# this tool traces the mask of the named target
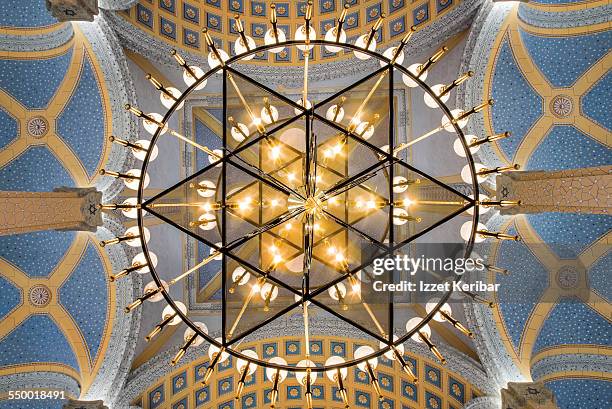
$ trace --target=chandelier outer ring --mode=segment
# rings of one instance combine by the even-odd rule
[[[225,348],[225,351],[236,358],[245,360],[261,367],[294,372],[322,372],[352,367],[358,364],[381,356],[397,346],[406,342],[424,326],[428,324],[452,294],[452,289],[440,297],[439,302],[432,311],[424,316],[418,325],[393,341],[391,332],[388,345],[383,348],[377,349],[371,354],[358,359],[351,359],[339,364],[326,366],[304,367],[300,368],[294,365],[283,365],[271,363],[262,359],[254,359],[232,348],[230,344],[217,341],[214,337],[204,332],[198,327],[176,305],[172,297],[165,291],[160,291],[166,302],[172,307],[184,323],[211,344],[219,348]],[[319,46],[330,45],[366,54],[389,65],[408,76],[436,101],[439,107],[448,118],[452,118],[451,110],[445,104],[431,89],[426,83],[413,74],[403,66],[395,63],[391,64],[391,60],[378,52],[361,48],[349,43],[339,43],[318,39],[308,41],[308,45]],[[474,245],[479,216],[478,206],[479,200],[479,192],[474,159],[468,145],[463,132],[456,122],[452,122],[453,127],[464,149],[472,178],[473,199],[469,201],[470,207],[475,207],[472,217],[472,231],[466,246],[465,257],[470,255]],[[207,71],[203,76],[182,92],[180,96],[166,112],[161,122],[165,126],[178,107],[202,82],[223,69],[224,65],[230,65],[256,53],[279,47],[279,43],[259,46],[247,52],[233,56],[220,65]],[[139,229],[140,237],[144,237],[144,222],[142,205],[144,193],[144,178],[140,178],[137,193],[137,224]],[[158,287],[162,287],[162,282],[151,261],[147,243],[141,239],[142,248],[149,267],[151,276]],[[141,169],[141,174],[145,174],[148,167],[153,149],[148,149],[145,155]],[[284,47],[291,47],[299,45],[307,45],[306,41],[294,40],[289,40],[281,43]],[[150,146],[152,148],[161,134],[163,127],[158,127],[151,139]],[[460,276],[455,275],[453,282],[459,281]],[[218,249],[221,253],[226,256],[222,249]],[[388,154],[388,158],[393,158],[392,154]],[[396,250],[397,246],[390,250]]]

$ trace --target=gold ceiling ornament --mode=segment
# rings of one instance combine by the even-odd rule
[[[218,47],[206,29],[202,31],[208,48],[209,72],[187,63],[175,50],[171,53],[183,72],[185,91],[167,87],[148,73],[147,78],[160,93],[160,103],[169,110],[164,114],[146,113],[129,104],[124,107],[139,118],[152,139],[133,142],[113,137],[112,141],[127,148],[144,163],[140,169],[123,173],[104,170],[103,174],[123,179],[128,187],[137,191],[137,196],[118,203],[100,205],[104,211],[118,210],[139,222],[122,236],[100,243],[104,246],[121,243],[143,247],[130,266],[111,277],[115,280],[134,272],[152,276],[142,295],[125,308],[128,313],[145,302],[165,302],[161,320],[145,338],[148,342],[169,326],[186,324],[184,342],[170,364],[176,365],[189,348],[208,341],[211,363],[203,379],[206,384],[218,364],[235,355],[240,378],[235,393],[239,400],[246,378],[262,366],[272,386],[271,407],[275,405],[279,386],[291,370],[304,388],[307,407],[312,408],[312,386],[323,373],[337,385],[341,397],[348,408],[347,392],[344,382],[349,367],[356,366],[368,375],[377,396],[384,397],[375,373],[380,355],[397,361],[414,382],[418,380],[404,358],[404,343],[409,339],[424,343],[441,363],[447,362],[432,339],[430,320],[447,322],[468,337],[474,334],[452,315],[449,291],[426,304],[426,316],[410,318],[404,335],[394,334],[394,297],[368,299],[366,291],[373,278],[370,268],[374,258],[398,255],[404,245],[467,210],[476,209],[461,229],[467,258],[474,242],[489,238],[518,240],[514,236],[489,231],[478,222],[480,212],[492,207],[521,205],[518,201],[482,199],[477,186],[493,173],[516,170],[518,166],[490,169],[473,162],[473,148],[509,135],[502,134],[480,139],[462,133],[471,116],[493,105],[492,99],[466,110],[447,108],[449,92],[474,75],[468,71],[450,84],[426,85],[427,74],[449,49],[443,46],[423,64],[402,65],[414,26],[398,45],[378,54],[375,38],[385,16],[381,15],[370,31],[348,44],[343,28],[346,6],[335,23],[320,40],[311,24],[313,5],[308,1],[302,24],[291,39],[277,24],[275,6],[271,5],[270,27],[261,46],[244,33],[243,22],[236,17],[235,57]],[[221,76],[223,103],[223,147],[214,149],[195,142],[169,127],[169,120],[191,93],[206,88],[213,74]],[[222,263],[222,337],[210,337],[207,326],[188,317],[187,306],[169,295],[170,288],[215,260]],[[462,174],[473,187],[471,198],[407,163],[405,152],[412,146],[443,131],[455,134],[467,163]],[[330,52],[350,51],[360,61],[376,58],[382,67],[318,103],[309,92],[309,57],[312,47],[324,47]],[[151,236],[142,217],[148,212],[210,247],[210,254],[184,272],[165,281],[157,270],[157,256],[147,248]],[[276,53],[293,46],[302,53],[303,84],[298,101],[248,78],[236,64],[264,51]],[[146,191],[149,164],[159,155],[158,140],[164,134],[182,142],[205,154],[208,163],[194,174],[151,198]],[[254,350],[239,350],[241,340],[292,310],[301,312],[305,350],[295,365],[277,357],[264,361]],[[379,350],[367,345],[356,349],[350,360],[332,354],[321,361],[311,355],[309,322],[314,309],[346,321],[380,343]],[[393,78],[400,78],[406,87],[422,89],[426,106],[443,111],[440,126],[407,142],[394,144]],[[433,200],[419,197],[418,188],[426,183],[451,193],[457,200]],[[447,216],[431,221],[426,212],[431,208],[444,208]],[[478,302],[493,303],[466,290],[464,294]],[[371,228],[364,232],[358,224],[369,222]],[[288,144],[287,134],[300,136]]]

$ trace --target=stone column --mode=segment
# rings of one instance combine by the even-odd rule
[[[103,224],[101,213],[97,207],[101,201],[102,193],[93,188],[63,188],[57,188],[52,192],[26,192],[0,191],[0,235],[17,234],[45,230],[59,230],[96,231],[97,227]]]
[[[538,171],[510,172],[498,175],[496,180],[498,200],[520,200],[522,205],[504,208],[500,210],[501,215],[549,212],[563,212],[597,214],[609,214],[612,203],[612,166],[597,167],[549,172],[545,171]]]
[[[87,401],[69,400],[63,407],[63,409],[109,409],[104,404],[102,400],[92,401]]]
[[[543,383],[539,382],[531,383],[521,383],[509,382],[506,389],[502,389],[501,393],[502,403],[502,409],[559,409],[555,402],[554,396],[551,391],[546,388]]]
[[[98,5],[98,0],[46,0],[46,6],[53,16],[61,22],[68,21],[93,21],[96,14],[97,16],[99,12]]]

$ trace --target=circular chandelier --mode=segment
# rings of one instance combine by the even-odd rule
[[[468,337],[474,334],[453,316],[448,300],[451,290],[426,303],[424,317],[414,317],[403,323],[405,334],[395,334],[394,297],[390,295],[373,300],[366,293],[374,278],[370,270],[374,259],[400,255],[409,243],[458,215],[469,213],[471,218],[460,227],[464,257],[469,257],[474,243],[490,238],[518,240],[517,236],[488,231],[479,221],[479,214],[493,207],[518,205],[516,201],[491,199],[479,193],[478,185],[490,175],[519,167],[488,168],[474,162],[473,155],[481,145],[509,136],[508,132],[479,139],[462,133],[471,116],[492,104],[492,100],[466,110],[447,107],[451,91],[474,75],[469,71],[449,84],[426,85],[427,71],[449,51],[444,46],[425,62],[403,67],[404,50],[416,28],[412,27],[399,43],[378,54],[376,36],[385,15],[351,45],[343,28],[348,5],[321,40],[311,25],[313,2],[307,3],[303,23],[292,38],[278,26],[274,4],[271,8],[270,27],[261,46],[245,33],[239,17],[235,18],[236,39],[233,57],[218,47],[205,29],[203,33],[208,47],[208,71],[186,62],[175,50],[171,53],[183,71],[185,91],[164,85],[148,73],[147,78],[159,92],[166,114],[146,113],[131,105],[125,107],[141,119],[144,129],[153,136],[150,140],[110,139],[130,149],[143,166],[123,173],[104,170],[100,173],[123,179],[127,188],[137,190],[137,196],[118,203],[100,205],[106,211],[118,210],[127,217],[137,219],[138,225],[127,229],[123,236],[101,242],[102,246],[119,243],[142,248],[128,267],[111,277],[112,281],[133,273],[152,276],[142,295],[126,308],[127,313],[145,302],[166,302],[161,321],[145,338],[149,341],[167,327],[185,323],[184,344],[170,363],[177,364],[188,349],[208,341],[210,362],[203,381],[208,383],[216,365],[235,355],[240,376],[235,397],[240,398],[246,378],[262,366],[272,386],[272,408],[277,400],[279,385],[291,370],[304,388],[307,407],[312,408],[311,387],[323,373],[336,384],[347,408],[348,396],[343,381],[352,365],[367,373],[378,396],[382,396],[375,371],[380,355],[397,361],[414,382],[417,378],[404,358],[404,341],[424,342],[441,363],[447,362],[431,339],[430,319],[448,322]],[[207,147],[169,127],[169,120],[193,92],[205,89],[210,79],[221,82],[222,108],[222,147]],[[147,248],[151,234],[143,221],[148,212],[209,247],[211,253],[183,273],[166,282],[158,270],[158,256]],[[221,337],[213,337],[204,323],[190,319],[184,303],[173,299],[169,289],[213,261],[221,261]],[[454,151],[466,161],[460,175],[471,187],[472,195],[466,195],[411,165],[406,152],[414,145],[440,132],[455,135]],[[240,341],[284,315],[298,311],[303,318],[305,351],[299,362],[291,364],[279,356],[264,361],[254,350],[239,350]],[[320,363],[310,357],[310,312],[314,309],[321,310],[362,330],[364,337],[378,343],[378,349],[366,344],[356,349],[351,360],[333,354]],[[309,92],[309,66],[314,46],[333,54],[345,52],[363,64],[372,59],[380,63],[361,79],[316,101]],[[298,49],[304,82],[298,100],[256,81],[241,71],[241,64],[262,52],[277,54],[291,48]],[[207,164],[173,186],[151,197],[145,197],[150,178],[147,169],[163,150],[159,145],[161,137],[177,139],[205,157]],[[441,111],[440,125],[418,137],[397,143],[394,90],[395,78],[412,90],[422,90],[426,107]],[[410,195],[423,182],[454,196],[456,200],[428,200]],[[452,209],[434,221],[419,215],[419,205]],[[474,300],[493,304],[473,292],[463,292]],[[460,275],[452,275],[451,281],[460,280]]]

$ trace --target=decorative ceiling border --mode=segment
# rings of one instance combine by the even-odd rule
[[[518,9],[518,15],[520,19],[527,24],[537,27],[546,28],[561,28],[565,29],[569,28],[593,25],[603,23],[609,23],[612,17],[612,4],[606,4],[594,7],[575,10],[559,11],[550,11],[533,8],[526,4],[521,4]]]
[[[130,73],[125,56],[117,38],[106,22],[98,17],[93,23],[79,22],[78,26],[91,45],[104,76],[105,87],[113,92],[109,93],[112,122],[112,134],[128,139],[138,136],[138,125],[134,117],[123,108],[126,103],[136,104],[136,95]],[[104,166],[116,170],[129,170],[135,158],[127,150],[116,144],[112,144],[108,159]],[[110,202],[124,187],[124,183],[120,179],[106,178],[97,178],[96,188],[103,192],[103,202]]]
[[[74,34],[72,26],[69,22],[58,26],[58,29],[50,32],[35,32],[31,35],[29,32],[19,33],[14,35],[10,34],[0,34],[0,50],[4,51],[21,52],[34,52],[45,51],[60,47],[72,39]]]
[[[411,40],[411,47],[406,49],[407,55],[415,55],[439,45],[463,30],[467,29],[484,0],[466,0],[421,30],[417,31]],[[176,68],[169,57],[172,46],[145,32],[114,12],[102,10],[101,16],[116,33],[125,48],[140,54],[151,61],[155,61]],[[256,79],[268,78],[272,76],[275,83],[290,87],[298,87],[303,80],[303,74],[300,68],[294,67],[273,68],[254,64],[245,64],[241,69],[248,75]],[[332,79],[358,73],[363,70],[364,64],[376,65],[375,60],[365,61],[341,60],[322,64],[315,64],[310,68],[311,80],[320,81]],[[191,63],[205,67],[209,66],[202,55],[180,50]],[[397,42],[388,43],[390,47]]]
[[[169,365],[169,362],[179,349],[177,345],[156,356],[132,372],[116,403],[117,408],[126,408],[134,400],[161,378],[168,376],[175,368]],[[448,359],[444,369],[460,375],[478,388],[484,394],[495,397],[499,394],[499,390],[483,370],[478,363],[455,349],[445,345],[440,345],[441,353]],[[311,321],[310,330],[312,336],[342,337],[347,340],[362,340],[363,333],[350,325],[331,317],[323,316]],[[273,334],[281,333],[287,336],[303,337],[303,319],[298,316],[290,316],[276,321],[265,329],[267,331],[259,331],[245,338],[245,343],[273,339]],[[427,347],[409,340],[405,345],[406,351],[426,360],[431,360],[431,353]],[[192,348],[186,353],[182,360],[184,367],[206,355],[208,344],[204,343],[201,347]],[[211,334],[216,337],[221,334]]]
[[[89,400],[96,400],[100,399],[110,403],[115,400],[129,373],[135,350],[140,329],[141,311],[135,311],[130,314],[125,313],[124,308],[136,297],[141,293],[142,281],[139,275],[128,275],[115,283],[116,298],[115,317],[112,330],[103,361],[93,382],[83,398]],[[128,264],[135,252],[132,248],[127,249],[126,246],[110,246],[106,250],[114,271],[118,271]],[[125,232],[125,226],[111,216],[105,215],[103,227],[98,228],[96,235],[97,240],[106,240],[111,239]]]

